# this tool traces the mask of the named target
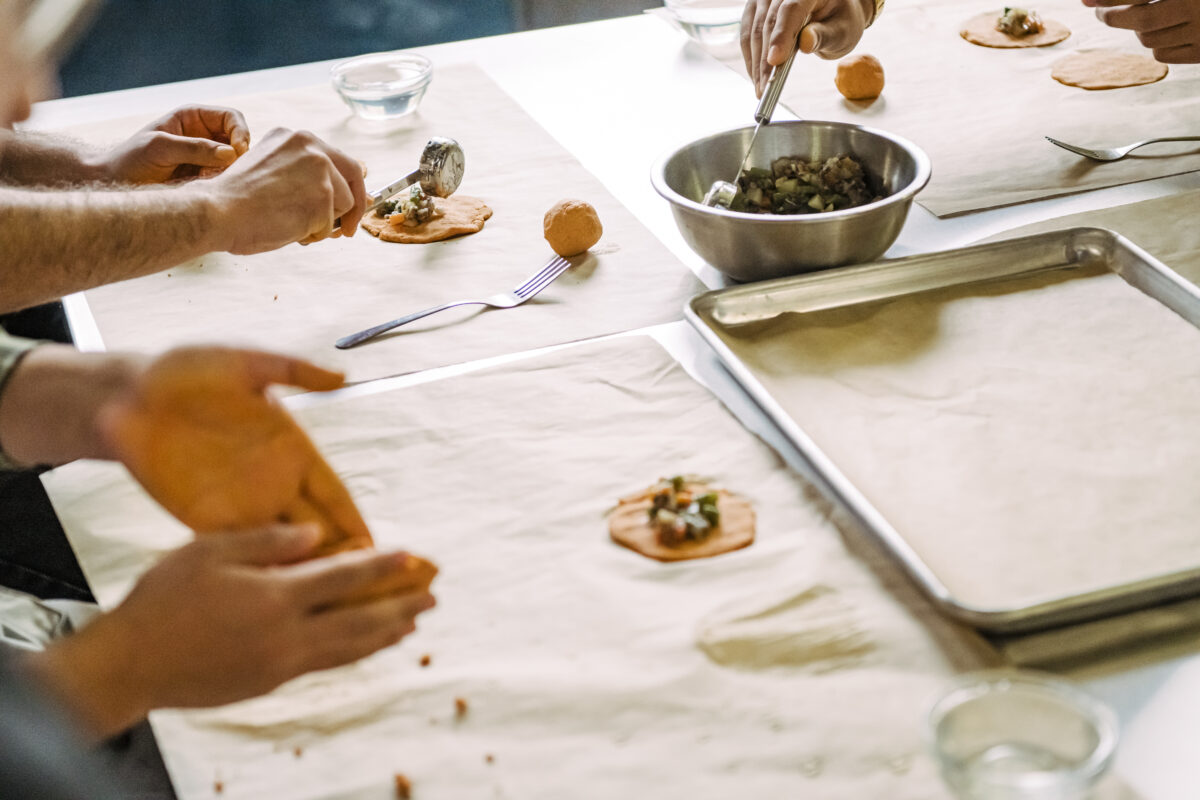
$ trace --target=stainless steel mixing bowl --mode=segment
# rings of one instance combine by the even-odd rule
[[[705,206],[701,200],[715,180],[733,180],[754,131],[752,126],[719,133],[681,147],[658,160],[652,171],[653,187],[670,203],[678,227],[689,246],[714,267],[738,281],[755,281],[873,260],[882,255],[899,235],[914,197],[928,182],[931,170],[928,156],[911,142],[883,131],[845,123],[814,121],[782,121],[763,126],[748,165],[767,167],[779,156],[798,156],[811,160],[849,154],[859,158],[878,185],[872,187],[885,196],[879,201],[846,210],[800,215],[752,214]]]

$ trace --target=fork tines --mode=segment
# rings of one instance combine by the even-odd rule
[[[512,291],[520,297],[526,297],[535,294],[554,280],[572,264],[568,260],[560,256],[556,256],[548,262],[546,266],[541,271]]]

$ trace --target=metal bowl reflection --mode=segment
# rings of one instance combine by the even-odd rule
[[[715,268],[738,281],[755,281],[873,260],[882,255],[899,235],[915,195],[928,183],[931,170],[928,156],[908,140],[882,131],[846,123],[813,121],[780,122],[762,127],[749,165],[768,166],[775,158],[794,155],[815,161],[849,153],[859,159],[878,185],[873,187],[885,197],[872,203],[838,211],[797,215],[752,214],[705,206],[702,201],[713,181],[733,179],[753,134],[752,126],[713,135],[678,148],[656,162],[651,177],[655,190],[669,202],[677,225],[688,245]]]

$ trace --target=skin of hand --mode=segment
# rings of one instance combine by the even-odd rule
[[[755,87],[756,96],[761,97],[766,87],[772,67],[783,64],[792,53],[797,39],[800,51],[807,54],[814,53],[823,59],[838,59],[849,53],[859,41],[866,27],[873,21],[876,6],[872,0],[748,0],[741,23],[741,47],[748,72]]]
[[[206,177],[220,173],[250,148],[250,132],[242,114],[234,109],[204,106],[189,106],[179,108],[150,123],[125,142],[95,158],[93,164],[104,178],[120,183],[152,184],[197,177]]]
[[[1155,59],[1162,63],[1200,63],[1200,0],[1100,0],[1083,0],[1084,5],[1096,8],[1096,17],[1110,27],[1134,31],[1143,46],[1151,50]]]
[[[320,537],[314,526],[275,527],[208,535],[172,552],[142,576],[124,602],[79,632],[27,657],[26,669],[72,711],[94,737],[101,738],[122,731],[156,708],[214,706],[258,696],[303,673],[347,664],[395,643],[415,630],[415,617],[436,604],[427,583],[369,602],[346,606],[344,599],[396,574],[413,557],[401,552],[358,551],[310,561]]]
[[[223,249],[236,254],[250,254],[272,250],[295,241],[306,244],[334,235],[353,236],[369,202],[359,162],[306,132],[275,129],[224,172],[211,180],[192,185],[208,192],[211,206],[227,241]],[[339,217],[342,223],[335,235],[334,223]]]
[[[190,347],[173,350],[153,361],[124,392],[104,405],[97,417],[98,430],[112,457],[122,462],[153,498],[186,525],[200,533],[258,527],[279,523],[317,523],[324,531],[324,553],[372,546],[372,536],[344,485],[301,428],[267,390],[272,383],[325,392],[342,386],[343,376],[297,359],[268,353],[212,347]]]

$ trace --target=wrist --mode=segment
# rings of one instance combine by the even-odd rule
[[[201,239],[198,243],[203,253],[232,251],[234,244],[232,233],[237,218],[228,212],[229,202],[223,202],[216,179],[195,180],[177,191],[187,194],[187,212],[196,216]]]
[[[80,632],[50,645],[46,650],[24,656],[23,666],[26,673],[82,725],[89,739],[100,740],[118,734],[145,718],[153,706],[144,682],[137,677],[133,661],[134,643],[109,616],[103,616]]]

